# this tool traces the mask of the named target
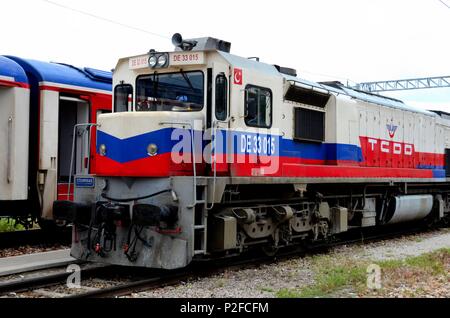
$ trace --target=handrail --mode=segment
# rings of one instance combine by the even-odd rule
[[[88,127],[89,129],[88,144],[89,149],[88,150],[88,163],[87,168],[89,174],[90,162],[90,152],[91,140],[90,140],[92,135],[91,132],[92,127],[96,127],[100,125],[99,124],[91,123],[85,123],[83,124],[78,124],[74,125],[73,134],[72,146],[71,153],[71,157],[69,174],[68,191],[67,196],[67,200],[70,201],[70,197],[71,183],[73,167],[74,155],[75,150],[76,136],[77,128],[80,127]]]
[[[215,155],[216,155],[216,148],[217,144],[216,133],[219,122],[220,123],[226,124],[230,122],[231,118],[229,116],[225,121],[215,120],[213,122],[213,136],[214,140],[213,144],[214,148],[214,163],[213,182],[213,186],[212,201],[213,199],[211,206],[207,206],[209,205],[207,204],[206,210],[212,210],[215,204],[216,183],[217,175],[217,159]],[[211,159],[213,158],[213,154],[211,152]],[[225,144],[226,146],[226,141]],[[226,148],[225,151],[226,153]]]
[[[197,203],[197,181],[196,176],[197,178],[196,165],[195,151],[194,132],[194,128],[191,122],[160,122],[159,125],[185,125],[190,127],[191,133],[191,150],[193,165],[193,197],[194,195],[193,203],[190,207],[189,205],[188,208],[194,208]]]

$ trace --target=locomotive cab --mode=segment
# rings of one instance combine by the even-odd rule
[[[212,128],[212,113],[217,112],[217,116],[225,122],[228,108],[228,97],[229,65],[217,62],[218,54],[216,50],[211,50],[214,43],[219,45],[220,41],[213,39],[205,39],[203,46],[198,45],[190,51],[178,51],[167,53],[152,52],[142,56],[137,56],[120,60],[114,72],[114,114],[100,116],[97,143],[97,149],[100,175],[115,176],[164,177],[189,174],[196,170],[196,174],[204,174],[207,166],[203,150],[204,131]],[[194,158],[191,153],[197,154]]]

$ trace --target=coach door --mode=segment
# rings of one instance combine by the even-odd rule
[[[68,200],[68,188],[69,178],[77,174],[88,174],[89,140],[89,129],[82,127],[75,129],[75,143],[72,167],[71,166],[71,161],[73,142],[74,129],[75,125],[89,123],[89,104],[87,101],[73,97],[61,96],[59,104],[58,145],[58,200]],[[71,188],[70,198],[72,199],[73,187]]]
[[[211,113],[212,121],[211,119],[212,148],[211,155],[212,153],[211,169],[212,173],[223,175],[229,171],[226,155],[226,145],[227,133],[229,126],[229,66],[221,63],[214,63],[212,75],[212,105],[213,105]]]

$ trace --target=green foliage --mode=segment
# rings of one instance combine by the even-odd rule
[[[316,255],[311,258],[315,275],[315,280],[314,284],[301,288],[284,288],[279,290],[274,294],[279,298],[303,298],[328,297],[332,296],[337,292],[346,288],[353,290],[358,293],[363,293],[366,291],[367,277],[367,267],[370,263],[366,261],[360,261],[338,257],[331,255]],[[446,269],[446,264],[448,264],[450,257],[450,248],[445,248],[433,252],[414,257],[409,257],[403,260],[389,260],[377,262],[383,271],[392,271],[404,268],[417,269],[425,270],[433,275],[441,275],[450,276]],[[409,297],[415,297],[416,293],[412,293]]]
[[[409,257],[403,260],[390,260],[379,262],[380,267],[384,269],[397,269],[403,267],[409,267],[422,269],[431,271],[435,275],[445,274],[446,272],[444,258],[446,257],[450,257],[450,248],[445,248],[429,253],[424,254],[414,257]]]
[[[315,284],[297,289],[281,289],[275,295],[280,298],[306,298],[325,297],[342,288],[348,286],[357,289],[361,288],[366,282],[366,272],[367,264],[355,262],[345,262],[342,264],[337,264],[330,256],[319,256],[313,258],[313,261],[316,274]]]
[[[0,218],[0,232],[8,232],[22,230],[26,229],[21,225],[19,224],[16,224],[15,220],[10,219],[6,218]]]

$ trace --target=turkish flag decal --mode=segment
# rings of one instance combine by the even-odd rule
[[[238,85],[242,85],[243,81],[243,78],[242,69],[234,68],[234,84]]]

